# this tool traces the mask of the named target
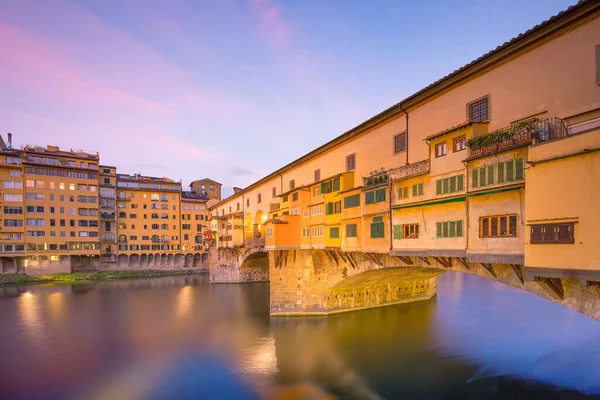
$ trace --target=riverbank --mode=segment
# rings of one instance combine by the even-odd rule
[[[109,271],[87,272],[80,272],[31,276],[24,274],[12,274],[0,275],[0,285],[5,284],[25,284],[46,283],[67,284],[76,281],[86,281],[137,278],[187,275],[204,273],[204,271],[195,270],[191,271],[181,270],[166,271],[162,270],[132,270],[128,271]]]

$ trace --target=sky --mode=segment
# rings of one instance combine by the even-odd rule
[[[406,97],[573,4],[576,0],[433,1],[355,0],[0,0],[0,135],[12,131],[15,147],[27,144],[44,146],[48,144],[100,153],[101,164],[117,166],[119,172],[168,177],[188,185],[193,180],[207,177],[223,183],[226,196],[233,186],[244,187],[350,129]]]

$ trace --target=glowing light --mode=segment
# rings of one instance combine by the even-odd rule
[[[177,296],[176,305],[175,315],[177,319],[183,319],[190,314],[193,307],[193,288],[190,286],[184,286],[179,292]]]

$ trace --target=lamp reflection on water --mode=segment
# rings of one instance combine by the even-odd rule
[[[21,319],[23,329],[27,337],[32,341],[38,342],[40,338],[41,323],[40,325],[40,312],[36,297],[32,292],[28,291],[23,293],[19,296],[18,303],[19,315]]]

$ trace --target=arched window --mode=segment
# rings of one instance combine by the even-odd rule
[[[158,213],[152,213],[151,216],[152,219],[158,219],[159,217]]]
[[[161,194],[160,196],[160,200],[163,201],[168,201],[168,195],[166,194]]]
[[[164,242],[168,242],[169,240],[169,236],[167,235],[162,235],[161,237],[161,241]]]
[[[168,208],[168,204],[161,204],[160,206],[162,207],[159,207],[163,210],[168,210],[169,206]]]
[[[169,218],[168,214],[164,213],[161,214],[161,219],[167,219]]]
[[[161,227],[161,229],[165,230],[168,229],[168,224],[162,224]]]
[[[151,194],[151,201],[159,201],[159,195],[155,193]]]
[[[157,235],[152,235],[152,239],[151,237],[152,242],[159,242],[159,236]]]
[[[151,229],[159,229],[159,225],[157,224],[152,224]]]
[[[152,204],[151,207],[151,209],[157,209],[157,210],[159,209],[159,205],[157,204]]]

